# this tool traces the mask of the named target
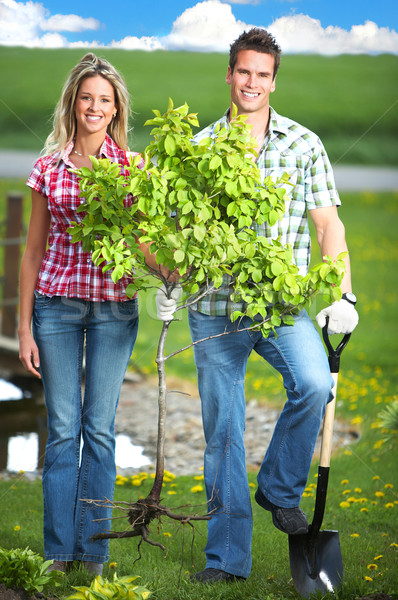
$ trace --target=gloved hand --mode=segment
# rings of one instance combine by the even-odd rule
[[[316,321],[321,329],[325,326],[327,317],[329,317],[328,326],[327,330],[328,334],[347,334],[352,332],[358,324],[359,318],[358,314],[353,304],[344,299],[335,302],[331,305],[320,311],[316,316]]]
[[[169,298],[168,299],[165,285],[162,285],[158,290],[156,295],[156,299],[157,315],[160,320],[167,322],[173,320],[173,314],[177,307],[177,302],[181,297],[182,293],[182,289],[181,285],[176,285],[172,290]]]

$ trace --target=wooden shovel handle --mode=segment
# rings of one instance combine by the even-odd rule
[[[335,349],[331,344],[327,330],[329,320],[327,317],[326,323],[322,330],[323,338],[328,350],[328,359],[332,377],[334,381],[334,385],[332,389],[333,396],[333,400],[327,404],[323,423],[323,427],[321,447],[320,461],[319,465],[322,467],[329,467],[330,463],[334,418],[336,401],[337,389],[338,375],[340,364],[340,357],[343,350],[347,344],[352,334],[345,334],[343,338]]]
[[[332,442],[334,419],[336,400],[336,396],[338,377],[338,373],[331,373],[334,380],[334,384],[332,391],[334,398],[327,404],[323,424],[320,458],[319,466],[324,467],[329,467],[332,447]]]

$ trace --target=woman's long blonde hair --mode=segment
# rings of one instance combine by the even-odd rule
[[[130,99],[126,84],[121,76],[117,71],[107,60],[99,58],[92,53],[87,53],[71,71],[65,84],[60,98],[54,112],[53,125],[53,130],[46,140],[44,154],[51,154],[56,151],[62,152],[68,144],[76,135],[75,103],[78,90],[83,80],[89,77],[99,75],[108,81],[113,87],[115,95],[115,104],[118,112],[109,125],[107,132],[117,145],[124,150],[128,150],[128,143],[127,138],[129,117],[131,116]]]

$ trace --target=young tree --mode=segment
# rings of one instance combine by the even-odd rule
[[[93,170],[85,168],[75,171],[80,177],[81,194],[85,199],[79,210],[84,218],[70,229],[74,241],[82,241],[85,249],[92,251],[93,262],[112,272],[112,279],[116,282],[125,274],[134,275],[134,280],[128,287],[129,295],[153,285],[151,276],[160,280],[169,298],[175,286],[167,277],[148,265],[140,246],[148,243],[151,253],[156,253],[156,262],[173,271],[178,270],[185,299],[179,310],[223,286],[233,286],[233,299],[245,301],[245,312],[235,311],[231,318],[236,321],[244,315],[254,319],[252,328],[260,329],[265,337],[282,323],[294,326],[294,316],[320,292],[329,301],[339,300],[341,296],[340,285],[344,272],[343,254],[334,262],[329,256],[302,277],[293,261],[292,248],[258,235],[252,228],[253,222],[273,225],[283,216],[290,183],[287,175],[274,182],[269,176],[262,184],[260,172],[255,163],[255,143],[243,116],[233,115],[229,128],[220,128],[214,139],[206,138],[195,145],[191,126],[198,126],[197,115],[189,112],[187,104],[175,109],[171,100],[165,115],[154,109],[155,117],[146,123],[152,126],[153,140],[144,151],[144,169],[137,169],[142,157],[134,157],[125,172],[108,160],[91,157]],[[159,414],[156,474],[153,487],[147,498],[128,506],[130,528],[122,533],[103,532],[102,537],[122,537],[139,535],[150,543],[148,527],[151,520],[164,514],[185,522],[204,517],[175,515],[159,503],[164,471],[164,446],[166,411],[166,394],[165,361],[186,348],[164,357],[164,345],[170,322],[165,322],[162,327],[156,359],[159,383]]]

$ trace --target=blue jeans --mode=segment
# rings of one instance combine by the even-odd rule
[[[258,474],[258,485],[265,496],[276,505],[290,508],[298,506],[306,484],[315,444],[327,402],[332,399],[331,389],[333,385],[327,358],[320,337],[305,310],[296,317],[294,326],[282,326],[276,329],[278,335],[265,338],[257,331],[238,331],[238,323],[231,323],[228,317],[212,317],[190,310],[189,318],[192,340],[196,341],[228,331],[232,333],[194,345],[206,446],[204,460],[204,474],[209,510],[215,512],[208,524],[208,538],[206,548],[207,568],[217,568],[238,576],[248,577],[251,567],[252,514],[245,458],[244,436],[245,424],[245,378],[247,361],[253,349],[282,375],[287,395],[287,400],[276,424],[274,432]],[[246,317],[239,321],[239,330],[250,326],[251,321]]]
[[[110,528],[111,510],[93,507],[80,499],[112,499],[116,474],[114,424],[120,390],[137,335],[138,323],[138,309],[137,300],[122,302],[91,302],[75,298],[49,297],[36,294],[33,317],[33,333],[39,349],[40,364],[48,416],[48,435],[42,479],[44,502],[44,546],[46,558],[64,561],[83,560],[104,563],[108,558],[108,540],[94,541],[90,538],[95,534]],[[83,358],[85,354],[84,395],[82,401]]]

